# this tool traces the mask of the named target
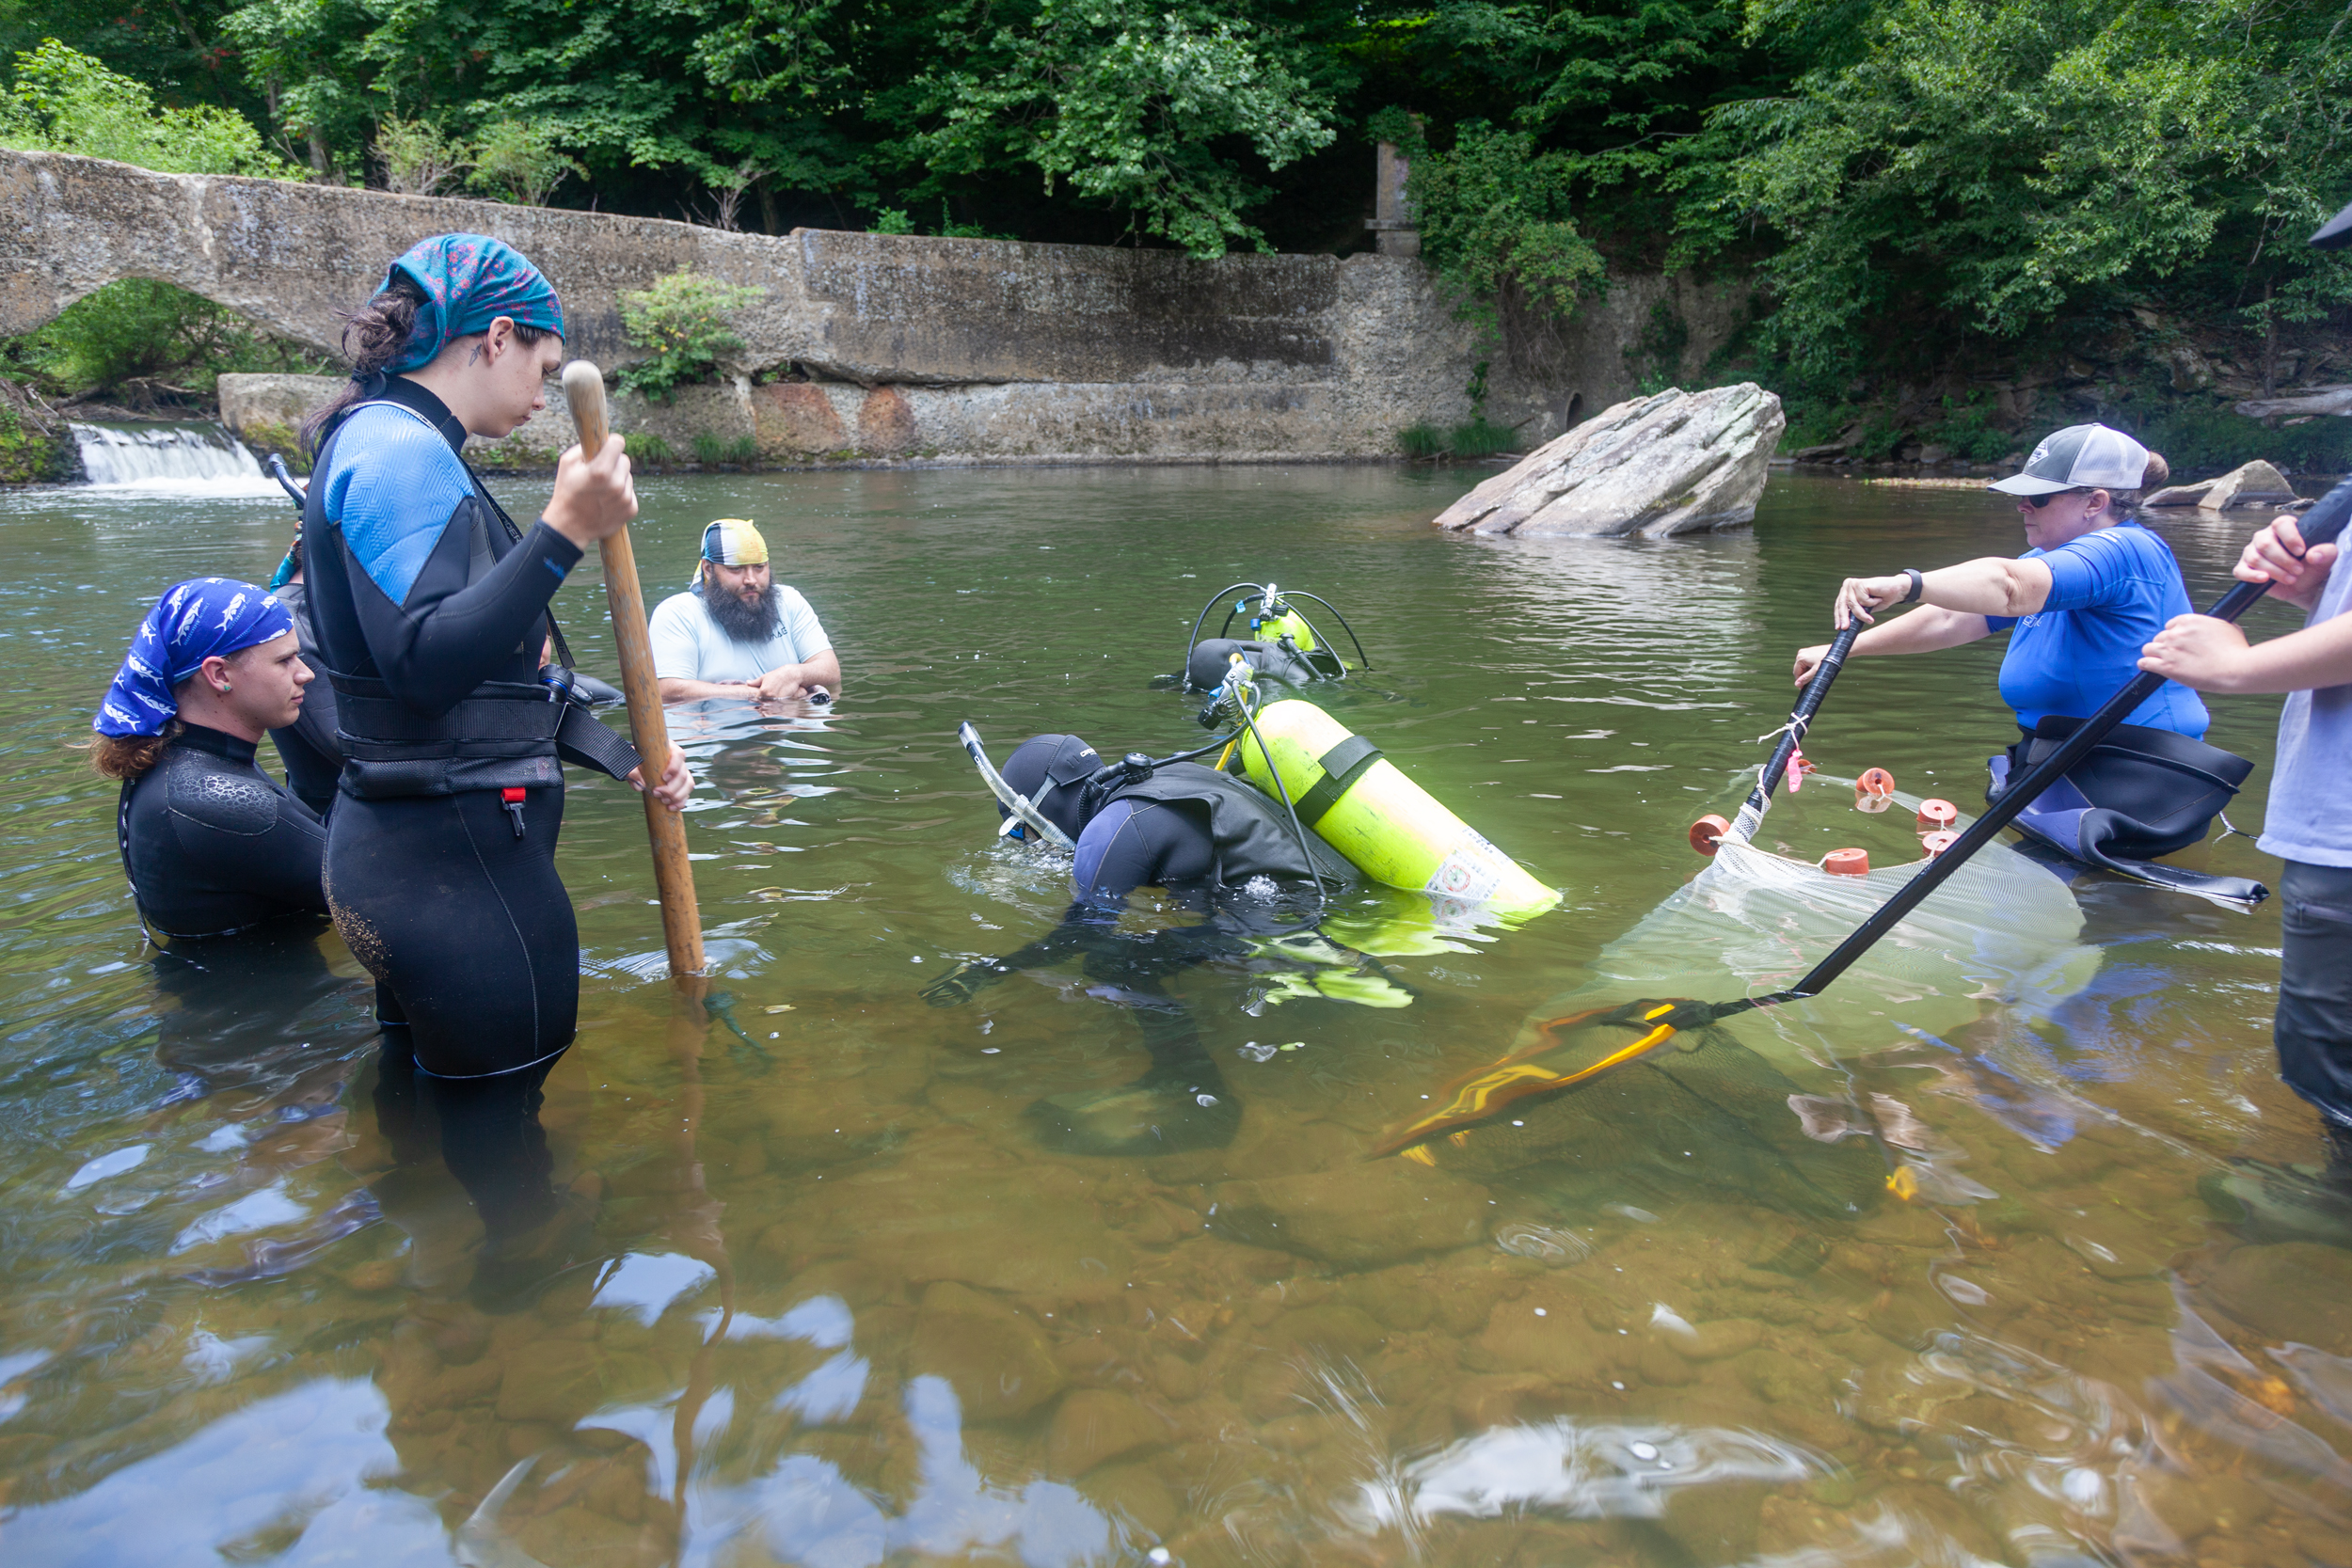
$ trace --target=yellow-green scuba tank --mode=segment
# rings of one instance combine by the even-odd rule
[[[1300,819],[1375,882],[1479,906],[1506,918],[1528,918],[1557,904],[1559,892],[1542,884],[1406,776],[1375,749],[1311,703],[1289,699],[1260,709],[1240,745],[1244,777],[1272,797],[1280,798],[1273,780],[1277,769]],[[1274,754],[1271,768],[1259,741]]]

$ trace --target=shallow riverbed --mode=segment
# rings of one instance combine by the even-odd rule
[[[2312,1116],[2278,1084],[2268,1037],[2279,924],[2104,878],[2061,884],[2014,855],[1988,870],[1989,905],[1804,1011],[1700,1048],[1682,1081],[1639,1068],[1421,1163],[1369,1157],[1381,1137],[1581,997],[1674,973],[1733,993],[1835,941],[1829,913],[1773,912],[1719,981],[1694,899],[1688,823],[1735,806],[1840,576],[2017,549],[2014,516],[1978,496],[1781,478],[1751,531],[1657,545],[1439,539],[1424,522],[1480,473],[1316,467],[811,474],[649,481],[637,549],[650,601],[683,585],[705,520],[755,516],[840,647],[848,689],[830,713],[707,705],[673,715],[703,782],[688,824],[715,977],[707,1008],[668,983],[636,798],[575,771],[561,863],[581,913],[583,1028],[538,1113],[560,1206],[513,1267],[484,1278],[476,1200],[412,1079],[381,1070],[362,973],[332,933],[299,932],[231,961],[143,944],[113,846],[113,791],[68,750],[152,593],[205,570],[264,578],[289,532],[283,500],[29,492],[0,498],[0,644],[14,667],[0,705],[0,1560],[22,1564],[859,1564],[911,1560],[1542,1563],[2352,1563],[2352,1252],[2231,1227],[2200,1195],[2234,1157],[2315,1160]],[[960,959],[1018,948],[1060,914],[1067,882],[1052,862],[993,840],[995,815],[952,736],[968,718],[1002,756],[1029,732],[1075,729],[1108,752],[1200,744],[1193,700],[1158,689],[1206,594],[1244,578],[1315,591],[1347,612],[1374,664],[1326,705],[1565,897],[1522,927],[1433,930],[1405,902],[1355,899],[1337,936],[1386,955],[1360,1005],[1317,992],[1314,965],[1263,947],[1158,974],[1149,934],[1194,918],[1140,899],[1119,955],[1017,975],[950,1009],[917,994]],[[1916,857],[1908,812],[1865,817],[1827,777],[1886,767],[1907,792],[1979,803],[1985,756],[2010,739],[1991,645],[1849,668],[1806,748],[1825,777],[1776,806],[1762,839],[1803,860],[1860,844],[1883,869]],[[1146,1159],[1071,1151],[1041,1111],[1137,1079],[1175,1017],[1213,1062],[1210,1146]],[[2266,764],[2230,816],[2259,832],[2277,702],[2218,702],[2212,741]],[[2164,524],[2201,602],[2217,591],[2244,530]],[[593,559],[557,601],[586,669],[612,674]],[[2267,879],[2277,868],[2236,836],[2178,862]]]

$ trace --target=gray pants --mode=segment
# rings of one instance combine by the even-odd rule
[[[2287,862],[2280,886],[2284,941],[2274,1035],[2284,1082],[2340,1128],[2352,1129],[2352,868]]]

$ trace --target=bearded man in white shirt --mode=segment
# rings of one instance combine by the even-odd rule
[[[705,528],[696,575],[689,591],[663,601],[649,618],[649,634],[660,695],[666,703],[715,697],[826,701],[840,688],[841,668],[825,631],[805,598],[793,588],[773,582],[767,542],[754,524],[745,519],[719,519]]]

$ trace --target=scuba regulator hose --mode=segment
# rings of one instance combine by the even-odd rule
[[[1229,594],[1248,590],[1228,611],[1217,634],[1221,639],[1230,632],[1233,619],[1254,600],[1264,610],[1297,615],[1321,648],[1327,648],[1329,641],[1304,613],[1291,609],[1286,601],[1292,598],[1309,600],[1328,610],[1349,637],[1362,671],[1373,668],[1359,639],[1336,607],[1318,595],[1301,591],[1281,591],[1276,585],[1244,581],[1226,586],[1211,596],[1200,610],[1188,638],[1181,670],[1187,669],[1207,617]]]

